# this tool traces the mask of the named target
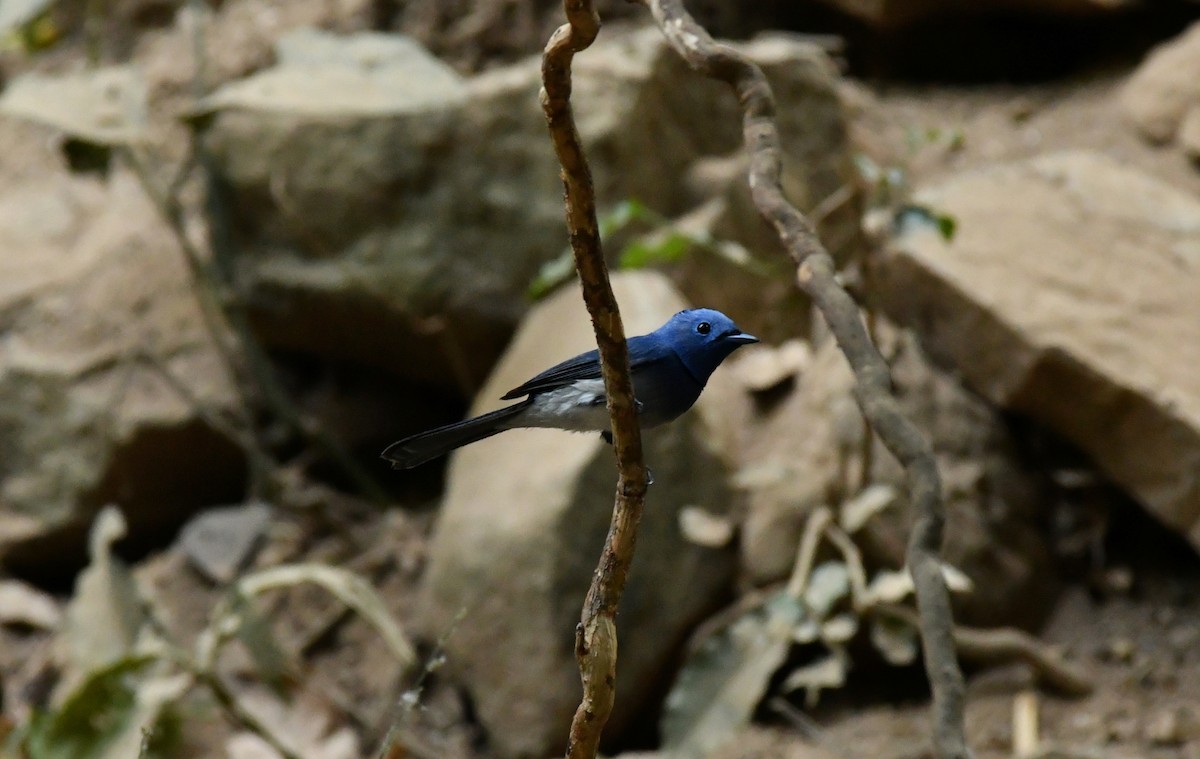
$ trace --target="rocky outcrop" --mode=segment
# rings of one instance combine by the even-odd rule
[[[8,565],[37,565],[53,573],[72,572],[82,560],[83,528],[102,505],[115,502],[126,513],[135,540],[173,529],[196,507],[240,498],[245,475],[240,449],[204,421],[207,413],[226,410],[237,401],[232,385],[204,329],[182,255],[133,176],[116,169],[107,181],[70,176],[44,167],[38,177],[0,193],[0,447],[0,498],[7,521],[17,520],[22,526],[5,530],[3,553]],[[75,536],[69,547],[38,542],[58,527]],[[164,376],[164,371],[185,383],[193,397],[184,399]]]
[[[256,326],[271,345],[380,366],[406,378],[473,391],[491,367],[528,303],[527,290],[542,266],[566,249],[560,182],[537,97],[541,76],[536,58],[464,80],[405,38],[373,34],[339,38],[303,31],[281,41],[279,67],[217,91],[206,105],[217,113],[206,139],[230,188],[246,286],[253,297]],[[697,194],[685,177],[693,161],[740,151],[740,119],[727,89],[692,74],[652,28],[606,39],[576,59],[573,104],[593,168],[601,211],[634,197],[668,218],[693,209],[711,196]],[[844,125],[832,64],[814,47],[777,38],[751,43],[744,48],[765,65],[775,84],[784,131],[790,193],[809,208],[840,188],[847,173]],[[746,267],[735,267],[722,282],[727,302],[705,298],[705,304],[732,309],[737,300],[771,287]],[[798,298],[789,284],[774,286],[775,298]],[[855,228],[854,214],[847,211],[830,222]]]
[[[463,449],[453,456],[445,500],[429,551],[420,628],[434,640],[450,635],[446,643],[447,667],[468,691],[495,751],[503,757],[545,757],[560,750],[581,691],[573,647],[575,623],[610,521],[615,473],[612,450],[595,435],[572,434],[553,430],[513,430]],[[639,531],[637,551],[618,619],[622,653],[618,664],[616,709],[607,734],[617,736],[635,716],[653,708],[647,701],[670,666],[692,626],[726,599],[734,567],[732,548],[692,545],[681,531],[680,514],[689,505],[722,516],[731,504],[722,454],[730,455],[732,446],[724,435],[727,395],[738,393],[725,370],[718,370],[695,409],[669,426],[645,433],[646,459],[655,476]],[[565,290],[531,312],[475,403],[473,413],[496,407],[498,396],[545,367],[595,343],[579,293]],[[637,273],[613,278],[628,333],[637,334],[653,329],[686,304],[660,275]]]
[[[1146,138],[1156,143],[1169,143],[1178,140],[1193,156],[1200,156],[1200,76],[1196,75],[1200,68],[1200,23],[1196,23],[1179,37],[1156,48],[1129,79],[1121,93],[1121,104],[1129,117]]]
[[[1161,521],[1200,546],[1200,326],[1200,200],[1102,156],[1089,153],[1063,153],[961,175],[920,193],[921,201],[957,219],[957,233],[951,243],[922,226],[903,233],[880,263],[881,292],[888,312],[920,333],[934,358],[954,368],[971,388],[1000,407],[1030,416],[1070,440],[1093,458],[1098,467]]]
[[[955,597],[959,616],[971,624],[1035,625],[1041,621],[1057,593],[1052,560],[1044,528],[1049,498],[1042,479],[1021,462],[1014,443],[998,413],[950,376],[931,367],[911,336],[882,321],[877,328],[878,339],[892,369],[894,386],[904,412],[930,439],[937,457],[947,512],[945,559],[976,581],[973,593]],[[852,393],[854,382],[847,363],[832,339],[818,349],[792,389],[750,424],[737,482],[744,491],[746,512],[740,548],[746,578],[757,585],[785,580],[792,570],[805,521],[815,507],[827,504],[837,509],[857,495],[864,484],[892,487],[896,501],[868,521],[854,536],[871,568],[896,569],[904,564],[906,539],[913,519],[901,467],[874,435],[864,462],[864,423]]]

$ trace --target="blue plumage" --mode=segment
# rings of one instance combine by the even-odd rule
[[[463,446],[509,429],[536,427],[608,433],[609,421],[598,353],[594,349],[552,367],[505,394],[503,400],[523,398],[519,403],[490,413],[408,437],[389,446],[381,455],[396,468],[412,468]],[[639,405],[639,419],[644,429],[674,420],[694,404],[712,373],[736,348],[759,340],[741,331],[728,316],[710,308],[680,311],[655,332],[629,339],[628,345],[635,396]]]

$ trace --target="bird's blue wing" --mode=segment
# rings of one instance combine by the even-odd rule
[[[598,351],[591,350],[548,369],[502,396],[502,400],[510,400],[533,394],[542,393],[568,385],[580,380],[597,379],[602,377]],[[667,345],[651,335],[645,335],[632,338],[628,341],[631,369],[659,360],[673,354]]]
[[[502,397],[503,401],[544,392],[568,385],[579,380],[590,379],[597,379],[602,376],[597,350],[592,350],[565,361],[542,372],[518,387],[511,390]]]

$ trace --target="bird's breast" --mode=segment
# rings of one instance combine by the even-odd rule
[[[634,369],[635,398],[642,404],[641,421],[643,427],[653,427],[673,420],[688,410],[698,398],[703,388],[694,379],[678,359],[673,358]]]

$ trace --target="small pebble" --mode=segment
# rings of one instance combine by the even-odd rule
[[[1128,638],[1122,637],[1111,639],[1101,653],[1101,657],[1106,660],[1127,663],[1132,661],[1137,650],[1135,642]]]

